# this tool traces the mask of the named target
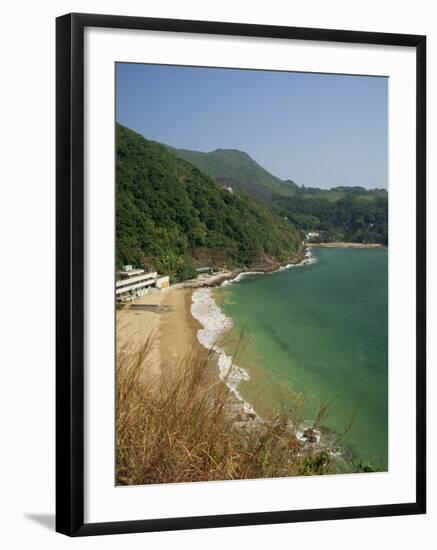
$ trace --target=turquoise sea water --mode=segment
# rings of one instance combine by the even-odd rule
[[[304,404],[299,412],[308,419],[314,419],[321,404],[330,403],[330,412],[323,425],[338,432],[344,430],[357,408],[355,423],[342,442],[353,448],[359,458],[370,462],[382,469],[387,469],[388,457],[388,299],[387,288],[388,266],[388,251],[384,249],[332,249],[323,248],[312,250],[317,261],[313,264],[289,269],[271,275],[249,276],[218,290],[215,295],[225,314],[234,320],[234,328],[225,338],[229,352],[234,346],[240,332],[244,335],[235,361],[249,372],[251,380],[241,382],[239,388],[241,395],[263,412],[281,405],[286,408],[295,406],[297,393],[304,397]],[[291,388],[294,398],[288,397]]]

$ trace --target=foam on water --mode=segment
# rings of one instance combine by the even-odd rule
[[[257,275],[271,275],[278,272],[288,269],[299,267],[312,264],[317,262],[316,258],[313,254],[310,248],[306,248],[304,258],[301,262],[297,263],[290,263],[283,266],[280,266],[277,270],[269,272],[261,271],[250,271],[242,272],[232,279],[224,281],[220,286],[224,287],[228,285],[233,283],[237,283],[241,281],[246,277]]]
[[[251,413],[261,420],[251,404],[244,400],[238,391],[238,387],[241,381],[251,379],[247,370],[236,365],[233,360],[217,343],[221,336],[233,326],[233,320],[224,314],[214,299],[210,288],[203,287],[193,290],[191,312],[194,318],[204,327],[198,331],[197,336],[200,343],[207,349],[213,349],[218,355],[219,375],[241,404],[244,413]],[[311,264],[317,261],[309,248],[306,248],[304,260],[297,264],[291,263],[281,267],[275,272],[249,271],[241,273],[231,280],[224,281],[221,286],[240,282],[244,277],[256,275],[268,275],[282,270]]]
[[[230,356],[221,348],[217,344],[221,335],[232,327],[233,323],[232,319],[224,314],[216,303],[209,288],[200,288],[193,291],[192,299],[191,312],[194,318],[200,322],[203,328],[198,330],[197,337],[199,341],[205,348],[214,350],[218,355],[219,375],[242,405],[243,412],[253,414],[257,416],[252,406],[244,400],[238,391],[238,385],[243,380],[249,380],[249,375],[247,371],[235,364]]]

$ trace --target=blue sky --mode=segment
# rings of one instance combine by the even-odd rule
[[[243,150],[273,174],[283,179],[291,179],[301,185],[327,188],[339,185],[388,188],[388,82],[387,78],[319,74],[169,66],[117,63],[116,68],[116,120],[146,137],[175,147],[209,152],[220,147]]]

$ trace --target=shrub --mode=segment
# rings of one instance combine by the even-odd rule
[[[299,442],[290,427],[291,419],[284,415],[276,415],[265,421],[252,420],[236,421],[235,398],[223,381],[213,381],[211,369],[216,368],[214,352],[193,352],[179,364],[158,373],[151,363],[151,352],[157,343],[155,337],[149,337],[136,352],[130,345],[118,346],[116,377],[116,409],[117,485],[281,477],[330,473],[336,471],[326,452],[305,450],[305,443]]]

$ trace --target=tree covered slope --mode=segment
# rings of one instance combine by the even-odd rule
[[[277,212],[291,220],[295,226],[303,230],[316,229],[321,235],[315,240],[325,242],[340,241],[364,243],[373,243],[388,244],[388,196],[386,192],[382,195],[361,195],[345,194],[334,200],[319,197],[309,198],[299,194],[292,198],[280,197],[275,201],[274,207]]]
[[[121,125],[116,126],[116,260],[117,266],[127,263],[149,266],[171,275],[178,280],[186,279],[193,275],[195,266],[204,264],[220,267],[250,266],[285,261],[294,256],[300,245],[300,235],[292,224],[255,199],[237,192],[233,193],[221,188],[210,178],[188,162],[175,156],[164,146],[148,140]]]
[[[229,185],[235,188],[245,190],[257,198],[268,198],[273,193],[283,196],[293,196],[297,187],[292,181],[283,181],[273,175],[251,158],[247,153],[232,149],[218,149],[208,153],[203,152],[172,148],[168,146],[172,153],[196,166],[199,170],[225,185]]]
[[[320,241],[343,241],[388,244],[388,195],[385,189],[367,189],[356,186],[341,186],[327,189],[299,186],[291,180],[282,181],[271,174],[245,153],[240,151],[221,149],[208,153],[177,149],[167,147],[176,156],[188,160],[202,171],[212,176],[220,187],[237,189],[246,193],[265,204],[273,211],[286,218],[298,228],[303,230],[316,229],[320,231]]]

